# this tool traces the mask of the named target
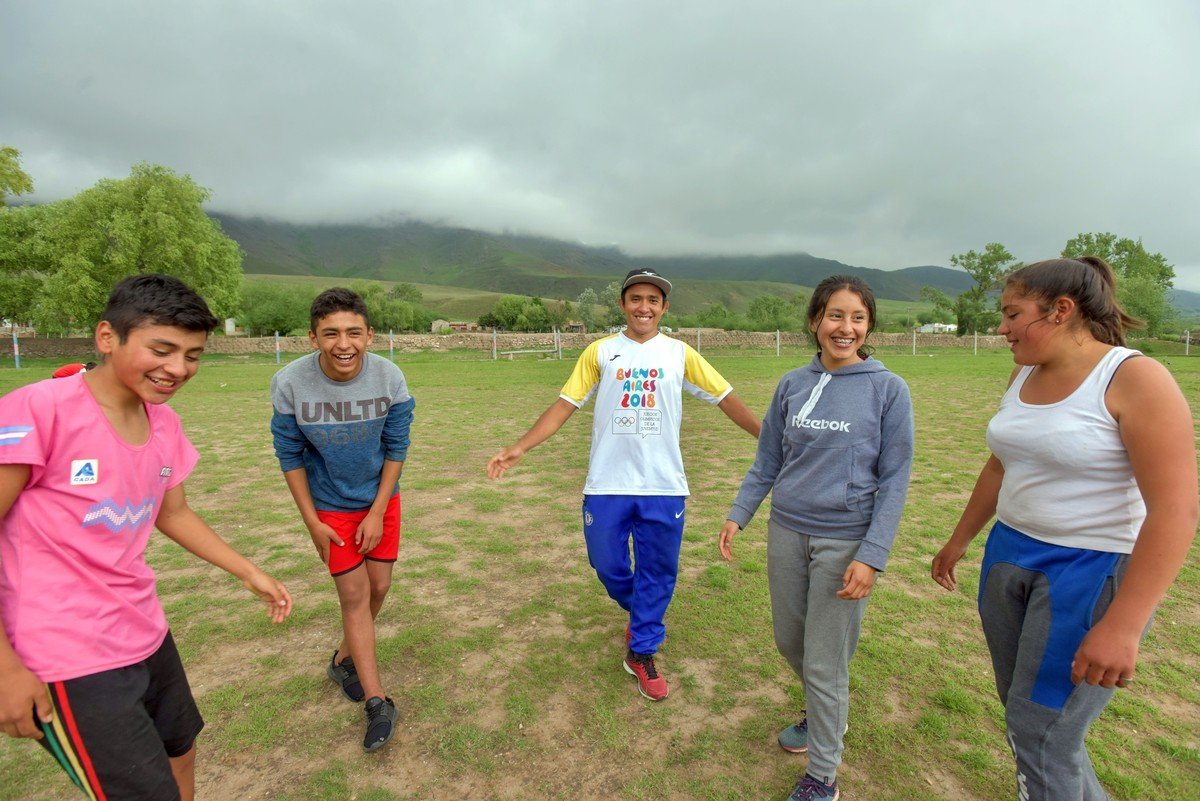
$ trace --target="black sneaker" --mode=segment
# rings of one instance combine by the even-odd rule
[[[347,655],[340,663],[336,661],[339,652],[335,651],[327,668],[327,675],[333,682],[339,686],[344,696],[349,700],[356,703],[362,703],[365,694],[358,678],[356,669],[351,657]]]
[[[389,698],[381,698],[376,696],[368,700],[365,705],[365,711],[367,719],[367,727],[363,745],[367,751],[374,751],[386,744],[393,734],[394,730],[394,725],[398,717],[398,712],[393,701]]]

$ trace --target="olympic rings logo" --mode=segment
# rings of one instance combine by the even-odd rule
[[[614,424],[621,427],[629,427],[635,424],[637,420],[637,416],[624,416],[622,417],[614,417],[613,420]]]

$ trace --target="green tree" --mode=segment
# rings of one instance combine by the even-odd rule
[[[730,314],[725,305],[719,302],[713,302],[708,304],[701,310],[697,316],[697,321],[701,327],[718,328],[726,328],[726,324],[730,318]]]
[[[399,283],[394,285],[388,293],[391,298],[409,303],[415,306],[420,306],[423,302],[423,294],[414,284],[408,283]]]
[[[583,290],[576,299],[576,304],[577,313],[587,332],[591,332],[595,330],[597,323],[596,307],[599,303],[599,298],[594,289],[588,287]]]
[[[5,203],[8,196],[14,196],[31,193],[33,189],[33,183],[31,177],[20,168],[20,153],[17,149],[10,146],[0,146],[0,204]]]
[[[361,296],[366,304],[372,328],[378,333],[413,330],[414,318],[413,305],[397,298],[380,283],[359,280],[351,283],[349,288]]]
[[[268,336],[277,331],[284,335],[307,332],[309,325],[309,310],[312,300],[312,293],[299,287],[265,282],[253,282],[244,285],[241,294],[241,310],[237,318],[246,333],[253,336]]]
[[[50,333],[68,328],[91,328],[97,321],[113,284],[130,275],[155,272],[173,275],[187,282],[203,296],[217,317],[233,316],[238,307],[242,254],[236,242],[223,234],[218,224],[203,213],[202,205],[210,196],[210,191],[197,185],[188,175],[180,176],[165,167],[142,163],[134,166],[128,179],[105,179],[74,197],[45,208],[30,252],[36,269],[46,277],[34,300],[32,316],[39,330]]]
[[[621,283],[614,281],[607,285],[600,295],[600,303],[604,308],[604,316],[596,321],[606,327],[615,327],[625,325],[625,316],[619,305],[621,294]]]
[[[1170,302],[1169,293],[1175,276],[1173,267],[1162,254],[1148,252],[1140,239],[1119,238],[1113,233],[1081,233],[1067,242],[1061,254],[1064,258],[1075,258],[1086,255],[1102,257],[1113,266],[1117,281],[1117,298],[1123,308],[1130,314],[1145,321],[1148,334],[1156,336],[1175,318],[1176,312]]]
[[[515,324],[515,330],[526,332],[538,332],[550,330],[552,324],[549,312],[541,298],[529,298],[523,304]]]
[[[796,308],[794,304],[774,295],[761,295],[752,300],[749,307],[748,315],[751,322],[758,330],[793,330],[797,327]]]
[[[35,207],[9,208],[4,205],[8,197],[33,192],[32,178],[20,168],[20,152],[11,146],[0,146],[0,318],[7,319],[13,323],[29,321],[34,298],[41,286],[41,278],[33,271],[29,249],[38,220],[44,215]]]
[[[495,303],[491,311],[479,318],[479,324],[483,327],[493,327],[510,331],[518,330],[516,326],[524,305],[524,299],[516,296],[504,296]]]
[[[999,289],[1002,278],[1022,264],[1000,243],[988,243],[982,253],[971,250],[963,254],[952,255],[950,259],[952,265],[962,268],[975,280],[975,286],[961,293],[952,301],[943,293],[931,287],[922,288],[922,298],[933,302],[935,307],[953,313],[957,322],[957,332],[959,336],[978,331],[985,331],[999,323],[998,301],[989,300],[989,294]]]
[[[14,323],[29,323],[32,319],[31,311],[42,284],[42,276],[37,267],[37,256],[34,251],[40,221],[46,216],[46,206],[10,207],[0,206],[0,317]]]
[[[561,331],[567,322],[571,320],[575,312],[574,308],[570,301],[557,302],[547,307],[550,324]]]

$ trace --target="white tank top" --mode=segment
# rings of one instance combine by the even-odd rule
[[[1104,396],[1119,364],[1140,352],[1122,347],[1112,347],[1075,391],[1058,403],[1038,405],[1021,402],[1019,394],[1033,367],[1023,367],[1002,399],[998,410],[987,427],[987,445],[1005,467],[997,506],[997,516],[1002,522],[1032,537],[1053,544],[1108,552],[1131,553],[1146,512],[1117,423],[1105,405]]]

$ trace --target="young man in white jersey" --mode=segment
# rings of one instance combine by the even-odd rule
[[[659,334],[659,323],[667,308],[671,283],[650,269],[632,270],[624,280],[619,304],[628,323],[624,332],[596,340],[585,349],[558,398],[517,443],[498,452],[488,463],[488,475],[495,480],[518,463],[525,453],[553,435],[595,393],[596,400],[589,468],[584,490],[583,521],[589,561],[610,596],[629,614],[624,669],[637,678],[640,694],[655,702],[667,697],[668,685],[653,659],[665,636],[664,617],[675,587],[688,491],[679,445],[683,392],[719,407],[732,421],[757,439],[761,422],[732,392],[732,387],[699,353],[685,343]]]

